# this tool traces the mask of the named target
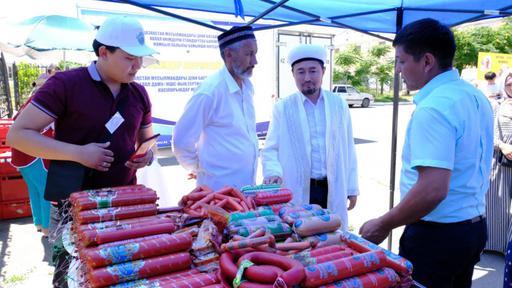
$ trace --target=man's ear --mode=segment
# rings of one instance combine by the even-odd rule
[[[434,69],[438,66],[437,60],[434,55],[428,52],[423,55],[424,69],[425,72],[428,72]]]
[[[106,57],[109,52],[105,46],[100,46],[98,50],[98,57],[101,58]]]

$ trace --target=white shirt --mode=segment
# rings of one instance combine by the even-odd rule
[[[326,123],[324,99],[321,92],[317,102],[315,105],[308,97],[303,96],[304,100],[303,102],[307,118],[310,131],[311,153],[311,178],[318,179],[324,178],[327,174],[326,167],[326,143],[325,139],[326,127]]]
[[[255,176],[257,160],[258,144],[253,98],[254,90],[250,81],[245,78],[241,89],[225,67],[207,78],[197,89],[187,104],[183,114],[176,124],[173,135],[174,151],[176,158],[182,166],[197,173],[197,185],[206,185],[215,190],[221,188],[226,185],[238,187],[255,184]]]

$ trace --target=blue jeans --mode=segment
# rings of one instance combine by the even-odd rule
[[[19,170],[28,188],[33,220],[35,225],[37,226],[41,225],[43,229],[48,229],[49,225],[50,211],[50,202],[44,199],[44,194],[47,176],[47,172],[44,168],[42,159],[39,158],[27,167],[19,168]]]

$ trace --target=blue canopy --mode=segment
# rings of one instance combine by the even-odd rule
[[[283,0],[279,1],[267,0],[130,0],[99,0],[104,1],[125,3],[171,16],[222,31],[223,29],[218,27],[163,10],[160,8],[173,8],[233,15],[243,17],[248,16],[256,18],[251,23],[261,18],[268,20],[275,20],[281,22],[280,24],[259,27],[255,29],[270,29],[301,24],[309,24],[349,28],[365,33],[396,33],[402,26],[419,19],[428,17],[436,19],[449,26],[455,26],[463,23],[498,17],[512,16],[512,2],[508,0],[389,0],[343,0]]]

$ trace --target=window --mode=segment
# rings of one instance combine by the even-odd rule
[[[355,93],[358,92],[354,89],[356,88],[351,87],[347,87],[348,93]]]
[[[343,86],[339,86],[338,89],[338,91],[336,92],[341,93],[346,93],[346,88]]]

